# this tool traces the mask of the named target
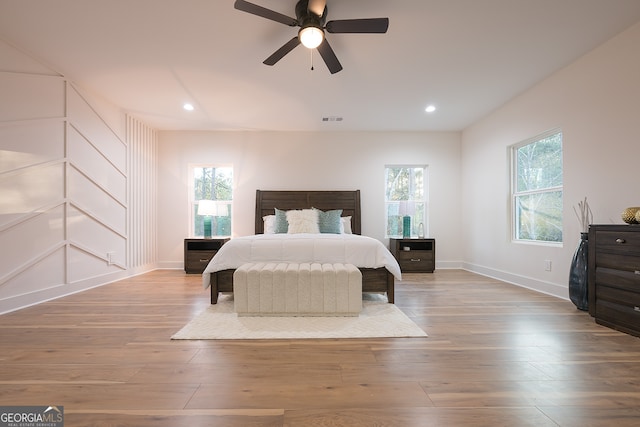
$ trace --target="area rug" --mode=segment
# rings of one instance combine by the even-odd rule
[[[216,304],[209,307],[198,315],[179,331],[170,338],[177,340],[196,340],[217,339],[221,340],[246,339],[309,339],[354,338],[405,337],[424,337],[428,335],[394,305],[386,302],[386,297],[375,294],[363,294],[363,309],[358,317],[238,317],[234,311],[232,295],[222,295]]]

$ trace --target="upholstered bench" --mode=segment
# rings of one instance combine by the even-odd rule
[[[353,264],[327,263],[247,263],[235,270],[233,277],[234,307],[239,316],[358,316],[362,308],[362,274]]]

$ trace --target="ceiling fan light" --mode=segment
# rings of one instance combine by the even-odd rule
[[[324,37],[324,33],[322,29],[314,26],[309,26],[302,28],[299,32],[299,38],[301,43],[306,47],[310,49],[317,48],[323,41]]]

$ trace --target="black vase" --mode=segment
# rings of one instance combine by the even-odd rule
[[[581,238],[571,263],[569,278],[569,295],[572,302],[579,310],[588,310],[588,283],[587,285],[588,270],[587,266],[588,260],[588,233],[581,233]]]

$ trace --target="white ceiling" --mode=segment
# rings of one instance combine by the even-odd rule
[[[261,62],[297,33],[296,29],[233,9],[234,0],[0,0],[0,37],[37,58],[85,89],[97,93],[158,129],[229,130],[287,130],[440,131],[461,130],[541,80],[640,20],[640,0],[351,0],[328,0],[328,19],[390,17],[388,34],[329,34],[327,38],[343,66],[344,70],[331,76],[319,55],[299,46],[271,68]],[[293,17],[296,0],[250,0],[262,6]],[[193,102],[196,108],[192,113],[181,109],[184,102]],[[437,113],[427,114],[423,108],[432,103],[438,107]],[[342,121],[322,122],[322,117],[343,117]],[[316,70],[310,70],[312,57]]]

